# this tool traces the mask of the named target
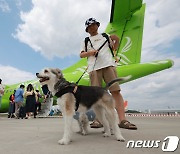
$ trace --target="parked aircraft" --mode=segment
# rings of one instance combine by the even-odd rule
[[[149,62],[145,63],[140,63],[141,59],[142,38],[143,32],[145,6],[145,4],[142,4],[142,0],[112,0],[110,20],[105,31],[107,33],[112,34],[116,34],[120,38],[120,45],[116,55],[120,60],[118,63],[117,68],[118,75],[119,77],[131,75],[131,78],[125,82],[131,81],[169,68],[173,66],[173,61],[169,59]],[[71,82],[76,82],[82,74],[87,67],[87,60],[84,58],[79,61],[73,65],[63,70],[64,75],[67,80]],[[2,99],[2,107],[0,112],[5,112],[8,110],[9,102],[9,97],[13,90],[18,88],[20,84],[26,84],[32,83],[42,94],[41,86],[37,80],[33,80],[13,85],[7,85],[5,88],[5,94]],[[81,85],[89,85],[89,77],[88,73],[85,73],[79,83]]]

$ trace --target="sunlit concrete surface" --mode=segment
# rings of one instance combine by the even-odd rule
[[[120,142],[116,141],[114,136],[106,138],[102,137],[102,129],[95,129],[89,128],[89,135],[85,136],[75,133],[79,130],[76,120],[73,121],[73,141],[68,145],[59,145],[58,140],[62,138],[63,132],[63,118],[40,118],[32,119],[9,119],[5,116],[0,115],[0,154],[85,154],[146,154],[150,154],[154,153],[159,154],[165,154],[162,150],[162,144],[167,136],[176,136],[180,139],[180,117],[127,117],[131,122],[136,124],[139,130],[129,130],[121,129],[123,135],[126,140],[125,142]],[[127,142],[131,140],[135,142],[139,140],[145,141],[149,140],[154,141],[160,140],[159,148],[133,148],[131,147],[127,148]],[[180,154],[180,147],[172,154]],[[166,153],[172,153],[171,151]]]

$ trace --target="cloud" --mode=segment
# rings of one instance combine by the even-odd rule
[[[144,61],[148,61],[151,59],[156,59],[162,57],[163,53],[163,49],[167,49],[168,47],[172,47],[174,39],[175,40],[180,39],[180,11],[179,9],[180,5],[179,0],[170,0],[172,1],[167,0],[151,1],[145,0],[146,6],[144,29],[143,45],[142,60]]]
[[[22,6],[22,2],[25,0],[15,0],[15,3],[18,9],[19,8]]]
[[[174,41],[180,39],[180,9],[179,11],[180,4],[178,0],[170,0],[172,1],[165,0],[153,1],[143,0],[146,4],[146,8],[144,30],[143,42],[142,55],[142,62],[147,62],[156,60],[167,59],[172,59],[174,62],[174,66],[171,68],[148,76],[122,85],[122,92],[125,99],[129,100],[129,107],[133,109],[142,109],[140,110],[149,109],[159,109],[176,108],[180,108],[179,102],[180,98],[179,94],[180,92],[180,79],[177,77],[180,76],[180,58],[177,56],[172,56],[178,53],[166,52],[163,51],[173,46]]]
[[[170,58],[175,62],[175,65],[169,69],[122,85],[122,93],[124,97],[129,103],[129,108],[138,109],[167,108],[168,106],[176,108],[180,108],[179,102],[180,98],[179,94],[180,90],[179,86],[180,82],[179,75],[180,77],[180,59],[177,55],[177,53],[163,52],[174,45],[174,41],[180,39],[180,11],[179,9],[180,5],[179,0],[144,0],[145,4],[147,2],[146,9],[143,40],[142,57],[142,62],[147,62],[155,60]],[[86,34],[84,31],[84,21],[90,17],[94,17],[101,22],[100,31],[104,30],[109,20],[109,16],[111,3],[109,0],[103,0],[95,1],[97,0],[86,1],[82,0],[76,1],[70,0],[66,1],[60,0],[54,0],[49,3],[49,1],[39,0],[32,0],[33,8],[28,12],[21,12],[20,17],[23,23],[19,24],[14,35],[15,38],[28,45],[36,51],[41,53],[44,56],[50,59],[54,57],[61,57],[72,56],[79,53],[80,43]],[[33,75],[30,73],[22,71],[22,73],[28,76]],[[21,74],[20,70],[17,71]],[[15,78],[19,80],[19,77]]]
[[[125,100],[128,100],[130,109],[138,109],[142,110],[149,109],[167,109],[168,107],[173,108],[180,108],[180,103],[179,105],[180,95],[179,97],[180,90],[180,86],[179,88],[180,82],[180,78],[178,77],[180,74],[180,69],[179,71],[180,63],[180,58],[175,58],[174,56],[175,65],[171,68],[143,78],[127,83],[121,86],[123,96],[124,96]]]
[[[107,0],[102,0],[98,1],[94,0],[90,1],[86,1],[80,0],[76,2],[72,0],[65,1],[61,0],[54,0],[50,3],[43,0],[32,0],[33,8],[28,12],[21,12],[20,17],[23,23],[19,24],[14,35],[15,38],[24,43],[28,45],[32,48],[37,52],[39,52],[48,59],[52,59],[54,57],[59,57],[63,58],[69,56],[78,55],[80,47],[80,42],[82,41],[86,34],[84,31],[84,21],[91,16],[91,17],[95,17],[101,22],[100,31],[104,30],[109,20],[109,17],[111,5],[111,1]],[[150,1],[144,0],[145,3],[147,3],[146,8],[144,30],[143,44],[142,61],[148,61],[160,57],[159,51],[172,46],[173,41],[180,38],[180,20],[178,20],[180,17],[180,9],[179,11],[180,3],[176,0],[159,0],[158,2],[154,0]],[[95,5],[97,9],[92,9]]]
[[[125,84],[121,86],[123,96],[124,96],[125,100],[129,100],[129,107],[133,109],[142,109],[140,110],[149,109],[164,109],[169,107],[174,108],[180,108],[180,103],[179,105],[180,95],[179,97],[180,90],[180,86],[179,88],[180,82],[180,78],[178,77],[180,74],[180,58],[174,57],[170,58],[174,60],[175,64],[172,68],[142,78]]]
[[[84,23],[87,18],[94,17],[98,20],[104,19],[101,21],[101,28],[105,29],[106,25],[108,21],[110,9],[111,8],[109,0],[102,0],[98,1],[94,0],[88,1],[81,0],[77,1],[71,0],[66,1],[62,0],[54,0],[49,3],[49,1],[39,0],[33,0],[32,2],[33,6],[32,10],[28,12],[21,12],[20,17],[23,22],[22,24],[19,24],[14,35],[15,38],[28,45],[36,51],[40,53],[47,58],[51,59],[56,56],[57,57],[63,57],[75,55],[79,54],[80,44],[82,40],[82,34],[86,32],[84,30],[85,28]],[[104,17],[104,14],[107,10],[107,17]],[[95,7],[99,9],[91,9]]]
[[[4,84],[13,84],[29,80],[35,79],[35,75],[32,74],[32,73],[20,70],[11,66],[6,66],[0,65],[0,77],[3,81],[1,82]]]
[[[0,10],[5,13],[9,13],[11,10],[8,4],[5,0],[0,0]]]

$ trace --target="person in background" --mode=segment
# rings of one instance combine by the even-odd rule
[[[43,102],[42,106],[43,105],[41,113],[41,116],[46,116],[44,117],[48,116],[51,110],[51,108],[53,104],[53,98],[51,96],[51,92],[49,90],[47,85],[46,84],[42,86],[42,90],[44,95],[43,100],[44,98]]]
[[[37,115],[37,113],[41,111],[41,105],[40,98],[42,98],[41,94],[40,94],[39,90],[36,90],[36,94],[35,92],[36,96],[36,100],[35,109],[34,113],[35,111],[35,115]]]
[[[19,110],[22,105],[23,105],[24,97],[23,98],[24,90],[25,86],[24,85],[20,85],[20,87],[16,90],[15,95],[15,114],[14,114],[17,119],[19,116]]]
[[[26,112],[26,116],[25,119],[29,119],[31,118],[31,114],[34,113],[34,118],[36,118],[35,108],[36,98],[36,97],[33,86],[31,85],[33,84],[29,84],[27,87],[27,88],[24,94],[24,98],[26,98],[25,108]]]
[[[15,94],[16,90],[14,90],[14,93],[10,95],[9,99],[10,103],[9,101],[9,107],[8,118],[14,118],[15,116],[14,117],[15,109]]]
[[[4,94],[4,86],[2,84],[2,79],[0,79],[0,108],[1,110],[2,97]]]
[[[49,90],[47,85],[46,84],[42,86],[42,90],[44,95],[44,103],[45,103],[48,96]]]

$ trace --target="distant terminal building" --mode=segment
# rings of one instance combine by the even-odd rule
[[[148,113],[151,114],[174,114],[175,115],[180,114],[180,109],[159,109],[155,110],[148,110]]]

